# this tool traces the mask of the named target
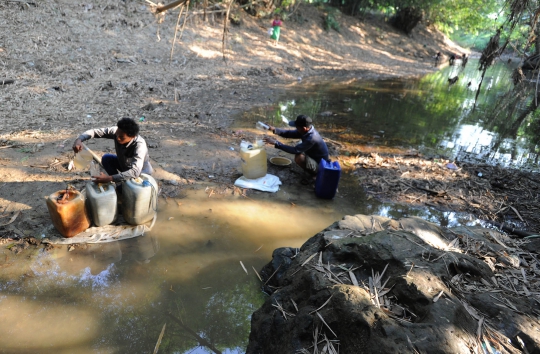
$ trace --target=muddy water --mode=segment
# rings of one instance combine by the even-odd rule
[[[188,191],[187,196],[177,202],[160,200],[159,217],[154,230],[143,237],[100,245],[92,245],[69,252],[65,246],[51,251],[29,250],[14,257],[9,250],[3,249],[0,279],[0,333],[3,352],[80,353],[149,353],[154,347],[163,325],[167,324],[160,352],[204,353],[188,330],[177,325],[169,313],[225,353],[242,353],[247,344],[251,313],[263,303],[264,295],[260,290],[260,283],[253,269],[259,269],[270,260],[273,249],[285,246],[299,247],[306,239],[345,215],[360,213],[401,216],[408,213],[446,222],[455,222],[455,217],[421,210],[413,211],[390,205],[368,203],[345,182],[339,196],[333,201],[318,200],[308,188],[298,191],[284,186],[277,194],[256,193],[248,199],[240,196],[209,196],[207,188]]]
[[[260,283],[253,269],[259,270],[270,259],[274,248],[286,246],[299,246],[308,238],[344,215],[362,211],[362,204],[355,198],[347,199],[345,195],[335,201],[318,201],[310,190],[290,190],[284,187],[275,194],[256,193],[247,198],[217,193],[209,198],[209,189],[220,190],[218,185],[187,191],[186,197],[175,202],[160,200],[159,218],[153,231],[145,236],[130,240],[86,247],[69,252],[64,246],[48,252],[32,250],[16,256],[4,248],[0,256],[4,259],[0,280],[0,324],[2,351],[86,353],[148,353],[153,349],[163,325],[168,323],[160,352],[196,352],[197,343],[188,330],[181,329],[169,313],[224,352],[243,352],[248,338],[251,313],[263,303],[264,295],[260,290]]]
[[[158,221],[152,233],[134,239],[72,250],[62,247],[48,251],[29,249],[16,256],[3,246],[0,251],[0,352],[35,353],[148,353],[153,351],[161,331],[166,326],[159,353],[210,353],[209,346],[225,353],[242,353],[247,345],[251,313],[262,304],[265,295],[260,291],[260,283],[255,272],[268,262],[274,249],[286,246],[299,247],[307,238],[348,214],[375,214],[393,217],[418,216],[446,226],[473,222],[467,216],[381,203],[365,198],[354,177],[344,172],[337,197],[332,201],[315,199],[312,188],[285,183],[276,194],[255,192],[247,198],[229,193],[216,185],[203,185],[187,191],[184,198],[173,201],[160,200]],[[274,124],[303,112],[314,116],[317,128],[325,135],[349,144],[362,139],[365,148],[374,150],[419,148],[445,149],[455,154],[463,153],[463,147],[469,144],[459,142],[465,125],[475,126],[492,137],[498,133],[483,128],[480,121],[463,114],[462,107],[469,107],[472,94],[466,84],[449,88],[445,81],[453,67],[419,81],[357,82],[353,84],[331,84],[294,87],[281,104],[248,111],[236,124],[239,129],[251,129],[257,120],[271,120]],[[202,337],[207,346],[200,346],[197,337]],[[268,147],[270,156],[277,154]],[[447,99],[441,97],[446,89]]]

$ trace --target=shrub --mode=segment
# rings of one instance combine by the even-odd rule
[[[333,29],[338,32],[340,31],[340,25],[336,18],[332,12],[328,12],[324,15],[323,20],[323,28],[328,31],[331,29]]]

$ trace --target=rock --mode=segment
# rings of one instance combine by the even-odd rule
[[[256,68],[251,68],[247,71],[247,75],[252,76],[260,76],[261,74],[261,70],[260,70]]]
[[[166,183],[174,186],[178,186],[179,184],[179,182],[175,180],[167,180]]]
[[[273,251],[272,257],[272,261],[263,268],[260,273],[261,276],[266,279],[270,279],[263,289],[266,293],[272,293],[274,290],[273,284],[277,284],[281,283],[282,278],[286,270],[289,269],[293,257],[297,253],[298,249],[288,248],[279,248]]]
[[[512,251],[512,242],[496,232],[478,227],[442,228],[418,218],[406,218],[395,220],[378,216],[355,215],[345,217],[311,238],[299,250],[292,248],[279,248],[274,251],[272,260],[260,272],[266,285],[265,291],[271,295],[252,317],[252,325],[247,354],[313,352],[314,335],[320,344],[319,350],[328,343],[325,339],[338,341],[340,353],[468,353],[479,345],[476,338],[480,320],[484,324],[483,331],[498,331],[499,342],[490,344],[497,348],[507,347],[507,352],[516,352],[521,340],[530,352],[540,351],[540,342],[535,329],[540,325],[537,319],[526,315],[533,308],[540,311],[539,304],[532,298],[522,298],[498,286],[494,271],[499,272],[504,265],[486,260]],[[472,247],[477,247],[480,258],[475,257]],[[495,237],[506,246],[491,242]]]
[[[160,102],[156,104],[150,103],[140,108],[143,110],[150,111],[158,110],[156,109],[164,107],[165,104],[162,102]]]
[[[334,115],[335,114],[331,111],[323,111],[325,112],[321,112],[317,115],[324,117],[326,117]]]

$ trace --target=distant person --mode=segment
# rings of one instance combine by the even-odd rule
[[[456,61],[457,55],[454,53],[453,52],[450,56],[449,60],[449,64],[452,65],[454,65],[455,59]]]
[[[437,52],[435,56],[434,55],[435,62],[435,66],[439,65],[440,61],[441,63],[442,58],[442,54],[441,52]]]
[[[271,37],[275,42],[274,41],[274,45],[277,45],[279,40],[280,34],[280,29],[282,25],[282,23],[280,15],[276,14],[272,23],[272,27],[273,29]]]
[[[269,125],[269,130],[276,135],[286,138],[301,139],[300,143],[294,146],[285,145],[275,139],[268,137],[264,138],[265,143],[273,145],[276,148],[291,154],[295,154],[295,163],[311,175],[315,176],[318,171],[320,161],[323,159],[330,163],[328,149],[326,144],[322,138],[312,125],[312,119],[305,115],[298,115],[295,121],[290,121],[288,125],[296,127],[296,129],[280,129]]]
[[[81,134],[75,141],[73,145],[73,149],[76,154],[83,149],[82,143],[92,138],[99,138],[114,139],[116,155],[112,154],[106,154],[102,156],[101,163],[106,171],[109,175],[92,176],[92,180],[97,183],[119,182],[138,177],[142,173],[150,175],[154,172],[150,163],[148,149],[146,142],[139,134],[139,126],[132,118],[122,118],[117,122],[117,126],[99,129],[90,129]]]
[[[463,54],[462,57],[462,66],[466,66],[466,65],[468,61],[468,56],[465,54]]]

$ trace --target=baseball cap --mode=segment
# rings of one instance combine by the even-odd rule
[[[290,126],[301,127],[308,127],[312,125],[312,120],[309,116],[303,115],[298,115],[295,121],[290,121],[289,124]]]

